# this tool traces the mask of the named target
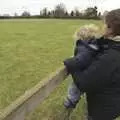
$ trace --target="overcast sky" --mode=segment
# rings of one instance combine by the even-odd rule
[[[120,0],[0,0],[0,14],[9,14],[14,15],[15,12],[19,14],[20,14],[25,10],[29,11],[32,14],[39,14],[40,9],[44,8],[42,7],[47,7],[49,9],[53,9],[55,5],[59,3],[63,3],[65,4],[67,9],[70,10],[75,8],[75,7],[81,10],[82,10],[89,6],[96,4],[98,7],[100,11],[109,10],[117,8],[120,8]]]

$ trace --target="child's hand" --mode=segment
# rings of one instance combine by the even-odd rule
[[[64,71],[68,74],[66,75],[69,75],[69,73],[65,65]]]

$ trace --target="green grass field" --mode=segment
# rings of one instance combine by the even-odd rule
[[[52,20],[1,20],[0,23],[1,32],[0,33],[0,110],[4,109],[4,108],[10,104],[26,91],[35,85],[41,80],[49,74],[54,71],[62,65],[62,61],[73,54],[73,47],[74,43],[72,38],[74,31],[82,25],[92,23],[99,24],[97,25],[102,26],[102,21],[84,20],[57,20]],[[63,100],[67,90],[67,87],[71,78],[68,78],[63,84],[59,86],[41,106],[39,106],[37,110],[26,119],[31,120],[62,120],[61,117],[63,114],[64,109],[62,103],[63,105]],[[72,115],[72,119],[77,120],[82,120],[84,109],[84,103],[82,99],[77,108]]]

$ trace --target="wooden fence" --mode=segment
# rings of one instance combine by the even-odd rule
[[[2,111],[0,113],[0,120],[24,120],[29,113],[34,111],[38,105],[43,102],[45,98],[49,96],[49,95],[63,80],[67,77],[67,73],[65,69],[66,68],[61,68],[58,70],[47,78],[42,80],[41,81],[41,82],[36,85],[36,86],[29,90],[25,92],[25,94],[20,97],[10,105]]]

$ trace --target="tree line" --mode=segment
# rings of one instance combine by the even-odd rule
[[[16,12],[15,15],[11,17],[11,16],[8,15],[4,16],[0,16],[0,18],[73,18],[88,19],[100,19],[101,15],[100,11],[99,13],[98,10],[97,6],[91,7],[89,7],[82,11],[79,11],[77,8],[73,10],[70,11],[72,12],[68,12],[65,5],[63,3],[59,3],[61,4],[56,5],[54,9],[53,10],[49,10],[46,8],[42,8],[44,9],[40,10],[40,14],[38,15],[34,15],[34,16],[29,13],[31,12],[25,11],[19,16],[18,16]]]
[[[67,11],[65,5],[63,4],[60,4],[56,5],[55,9],[50,11],[46,8],[44,8],[44,9],[40,11],[40,15],[41,17],[54,18],[91,18],[96,19],[101,17],[101,13],[99,11],[98,13],[98,8],[96,6],[92,7],[89,7],[83,11],[82,12],[77,9],[77,8],[73,10],[70,12]]]

